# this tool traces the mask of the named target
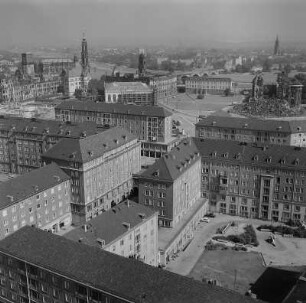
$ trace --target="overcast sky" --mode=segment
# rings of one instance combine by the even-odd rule
[[[67,46],[75,45],[81,39],[83,30],[91,44],[100,46],[123,45],[127,44],[136,46],[165,44],[176,46],[180,45],[205,44],[206,41],[229,42],[264,41],[274,40],[277,33],[282,41],[306,41],[305,27],[306,23],[306,0],[0,0],[0,50],[11,46],[34,45],[44,45]]]

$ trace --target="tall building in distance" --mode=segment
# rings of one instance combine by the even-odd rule
[[[139,77],[144,77],[146,72],[146,68],[145,53],[144,49],[140,49],[139,52],[138,69],[138,73]]]
[[[275,56],[279,56],[281,54],[280,51],[280,47],[278,35],[277,35],[274,46],[274,54]]]

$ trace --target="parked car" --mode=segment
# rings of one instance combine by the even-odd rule
[[[215,216],[215,214],[213,213],[208,213],[204,216],[207,217],[214,218]]]
[[[211,220],[207,217],[204,217],[200,219],[200,223],[201,222],[209,223],[210,221]]]

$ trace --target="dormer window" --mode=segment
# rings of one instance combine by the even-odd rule
[[[281,164],[285,164],[286,163],[286,159],[284,157],[280,160]]]
[[[253,160],[258,161],[258,155],[254,155],[253,158]]]
[[[272,157],[270,155],[266,160],[267,163],[271,163],[272,159]]]
[[[156,177],[160,176],[159,175],[159,170],[155,170],[157,171],[153,172],[153,176]]]

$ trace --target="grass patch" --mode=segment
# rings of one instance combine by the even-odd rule
[[[244,233],[238,235],[220,236],[214,236],[213,238],[214,240],[218,240],[220,239],[230,241],[234,243],[237,243],[245,245],[249,244],[254,246],[258,246],[259,244],[258,240],[257,239],[256,233],[252,225],[248,225],[243,229],[245,230]]]
[[[279,233],[283,235],[292,235],[293,237],[302,238],[306,238],[306,230],[305,228],[301,226],[297,227],[290,227],[282,225],[261,225],[257,228],[260,232],[262,229],[266,229],[269,230],[274,233]]]

